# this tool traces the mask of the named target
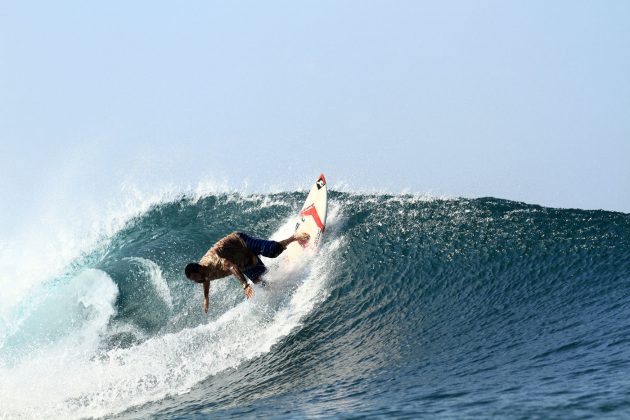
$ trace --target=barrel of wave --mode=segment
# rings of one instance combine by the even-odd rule
[[[328,208],[327,185],[326,178],[322,172],[311,188],[298,217],[295,228],[295,233],[299,233],[306,232],[309,236],[309,240],[302,242],[294,242],[289,244],[284,254],[287,261],[293,265],[298,264],[313,255],[320,245],[325,228]]]

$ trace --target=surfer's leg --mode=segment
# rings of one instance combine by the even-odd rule
[[[238,232],[239,237],[244,241],[249,250],[251,250],[254,254],[258,255],[262,255],[269,258],[275,258],[280,255],[283,251],[285,247],[283,243],[271,240],[267,240],[253,237],[241,232]]]

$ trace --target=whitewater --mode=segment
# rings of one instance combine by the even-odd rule
[[[17,244],[3,241],[0,273],[3,289],[0,298],[0,418],[184,417],[189,415],[291,417],[334,416],[427,416],[624,417],[629,413],[630,338],[630,215],[612,212],[549,208],[493,198],[473,199],[331,191],[327,228],[320,252],[296,267],[288,267],[279,259],[267,259],[269,289],[256,288],[255,298],[246,302],[237,281],[230,277],[211,284],[209,314],[202,313],[202,288],[184,279],[183,266],[199,258],[219,238],[237,229],[260,237],[283,238],[291,234],[306,191],[263,193],[189,191],[154,197],[109,213],[105,226],[95,227],[89,217],[56,239],[55,246],[39,246],[36,264],[25,266],[25,249],[43,239],[35,231]]]

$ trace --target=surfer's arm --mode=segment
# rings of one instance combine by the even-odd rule
[[[203,284],[204,294],[203,309],[207,314],[208,308],[209,290],[210,284],[210,280],[206,279]]]
[[[244,290],[244,293],[247,299],[251,298],[254,294],[253,288],[252,288],[242,272],[237,265],[226,259],[222,257],[221,261],[224,267],[229,270],[232,274],[241,284]]]

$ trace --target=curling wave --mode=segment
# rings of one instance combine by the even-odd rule
[[[25,296],[3,307],[0,322],[0,415],[7,418],[36,417],[76,418],[110,416],[209,414],[216,416],[267,415],[311,415],[437,415],[576,416],[627,412],[630,334],[626,321],[630,307],[630,215],[613,212],[552,209],[496,199],[437,199],[407,195],[332,193],[327,232],[319,254],[299,267],[286,267],[280,259],[268,260],[270,289],[258,289],[253,300],[245,301],[235,279],[213,281],[209,314],[202,313],[200,288],[183,279],[182,266],[203,254],[216,239],[236,229],[276,238],[290,235],[303,192],[260,195],[212,194],[201,197],[177,197],[161,202],[136,215],[98,245],[86,250],[60,273],[54,273]]]

